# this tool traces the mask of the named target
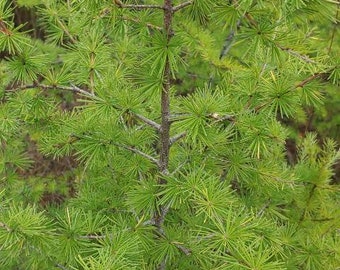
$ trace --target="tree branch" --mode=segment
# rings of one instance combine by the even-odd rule
[[[90,234],[92,235],[83,235],[79,236],[79,238],[84,239],[104,239],[108,236],[104,235],[96,235]]]
[[[330,71],[331,73],[333,69],[323,72],[319,72],[312,75],[308,77],[296,85],[296,86],[289,89],[285,92],[280,95],[284,95],[300,87],[302,88],[303,87],[307,84],[315,79],[325,77],[326,77],[327,80],[327,76],[328,78]],[[263,107],[267,105],[272,101],[268,101],[255,107],[255,112],[257,112],[263,108]]]
[[[155,224],[157,228],[159,233],[162,235],[164,235],[164,231],[162,227],[163,223],[164,223],[165,217],[169,210],[169,206],[161,206],[160,213],[156,216],[154,218]]]
[[[233,41],[235,36],[235,33],[238,28],[239,30],[239,28],[241,24],[241,20],[240,18],[237,22],[236,26],[236,30],[231,29],[230,32],[225,40],[224,44],[221,51],[219,58],[220,60],[226,55],[227,55],[232,46]]]
[[[52,85],[38,84],[32,84],[28,85],[23,85],[10,89],[5,90],[8,92],[14,92],[20,90],[39,88],[45,90],[52,90],[56,89],[74,92],[80,94],[93,98],[94,98],[98,97],[93,93],[92,93],[80,88],[75,85],[71,84],[71,86]],[[147,118],[142,115],[135,113],[132,112],[134,116],[143,122],[150,126],[159,131],[161,130],[161,126],[157,123],[152,120]],[[112,105],[115,109],[119,110],[120,109],[118,106]]]
[[[143,23],[139,20],[134,18],[131,18],[124,16],[123,15],[122,19],[128,21],[130,21],[136,23]],[[162,31],[162,28],[156,25],[154,25],[150,23],[146,23],[146,26],[152,29],[155,29],[159,31]]]
[[[264,212],[269,206],[271,202],[271,199],[269,199],[263,206],[259,211],[257,214],[257,217],[261,217]]]
[[[284,47],[278,44],[277,43],[278,48],[284,51],[286,51],[290,54],[302,60],[307,63],[317,63],[312,59],[307,56],[308,55],[301,54],[298,52],[297,52],[290,48]]]
[[[160,144],[160,172],[164,175],[168,173],[169,154],[170,146],[170,104],[171,78],[171,65],[170,60],[168,56],[166,56],[163,74],[163,82],[161,94],[161,121]],[[164,0],[164,16],[163,20],[164,30],[166,36],[167,42],[167,47],[174,34],[172,29],[173,11],[172,12],[173,0]],[[158,183],[162,184],[166,183],[165,179],[161,177]]]
[[[180,133],[170,138],[170,146],[171,146],[176,142],[187,135],[187,132],[184,132]]]
[[[57,267],[63,270],[67,270],[69,269],[64,266],[58,263],[59,264],[54,265]]]
[[[9,227],[4,223],[0,222],[0,227],[3,228],[5,228],[9,233],[11,230],[11,228]]]
[[[147,159],[158,166],[159,168],[160,164],[159,161],[155,158],[145,153],[140,150],[137,149],[133,146],[129,146],[121,144],[115,143],[111,143],[114,145],[123,149],[129,150],[130,151],[143,157]]]
[[[192,251],[189,249],[183,246],[179,243],[175,242],[172,242],[172,244],[173,244],[187,256],[191,255]]]
[[[136,118],[137,118],[146,124],[150,126],[158,131],[161,131],[161,125],[157,123],[152,120],[147,118],[142,115],[135,113],[134,114]]]
[[[317,78],[324,76],[324,75],[328,73],[326,73],[318,72],[320,73],[316,73],[310,76],[301,82],[297,85],[296,84],[296,88],[303,87],[310,82]]]
[[[330,54],[332,49],[332,46],[334,41],[336,29],[337,24],[335,23],[333,26],[331,38],[330,43],[328,49],[328,54]],[[340,6],[340,2],[339,2],[335,18],[336,18],[337,23],[338,22],[339,12]]]
[[[68,30],[64,24],[59,18],[60,17],[56,18],[57,21],[62,30],[64,31],[71,41],[72,43],[76,43],[77,41],[71,34]]]
[[[183,8],[184,8],[192,4],[194,2],[192,1],[188,1],[183,3],[182,3],[174,7],[173,6],[173,10],[172,8],[173,12],[176,12]]]
[[[177,166],[169,175],[173,175],[177,173],[188,161],[188,159],[186,159],[186,160]]]
[[[192,115],[189,113],[177,113],[175,114],[171,114],[170,117],[169,121],[172,123],[176,122],[177,121],[183,120],[186,117],[188,117]]]
[[[164,9],[164,7],[160,5],[151,5],[153,4],[148,5],[140,4],[142,5],[136,4],[125,4],[123,3],[119,0],[114,0],[114,2],[119,8],[123,8],[140,9]]]
[[[235,115],[227,115],[229,114],[224,115],[220,115],[217,113],[212,113],[208,115],[210,118],[215,119],[214,123],[219,122],[228,121],[232,122],[235,121]]]
[[[19,90],[23,90],[30,89],[39,88],[45,90],[51,90],[56,89],[74,92],[77,93],[87,96],[92,97],[92,98],[96,96],[95,95],[74,85],[71,84],[71,86],[52,85],[36,84],[32,84],[28,85],[23,85],[10,89],[5,90],[8,92],[14,92]]]

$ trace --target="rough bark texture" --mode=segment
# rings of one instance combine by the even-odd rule
[[[171,81],[171,77],[170,62],[167,56],[163,75],[163,86],[161,96],[161,123],[160,142],[161,144],[159,166],[160,173],[163,175],[168,175],[169,154],[170,150],[170,97]],[[173,9],[172,4],[172,0],[164,0],[164,29],[167,39],[167,44],[169,43],[173,35],[172,28]],[[166,215],[169,209],[165,206],[161,206],[159,210],[155,215],[154,220],[160,234],[164,234],[162,227]],[[158,269],[161,270],[165,269],[166,265],[166,257],[158,267]],[[158,179],[160,184],[165,184],[166,180],[162,176]]]
[[[161,97],[161,118],[162,116],[160,139],[161,143],[160,160],[160,172],[166,175],[168,172],[169,152],[170,148],[170,99],[171,77],[171,73],[169,60],[167,57],[166,60],[165,67],[163,75],[163,87]],[[164,30],[166,34],[168,44],[173,34],[171,25],[172,23],[173,12],[172,7],[172,0],[164,0]],[[160,179],[160,183],[164,183],[164,179]]]

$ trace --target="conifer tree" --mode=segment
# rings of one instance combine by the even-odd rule
[[[285,122],[305,120],[310,107],[322,114],[327,96],[339,90],[339,37],[337,28],[339,4],[331,0],[298,0],[284,1],[254,0],[150,0],[146,1],[92,0],[46,0],[4,1],[0,3],[0,89],[1,191],[0,220],[0,269],[82,269],[86,270],[149,269],[337,269],[340,264],[339,228],[340,224],[339,185],[334,179],[333,165],[340,159],[340,153],[335,141],[327,138],[319,139],[316,133],[299,134]],[[15,22],[16,5],[29,9],[36,19],[34,32]],[[289,138],[295,139],[298,144],[297,157],[286,158],[285,142]]]

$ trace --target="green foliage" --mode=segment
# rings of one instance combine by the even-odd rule
[[[23,269],[34,269],[41,266],[44,267],[48,267],[50,261],[44,261],[44,259],[48,260],[49,258],[44,256],[40,257],[41,254],[46,254],[51,253],[53,245],[53,238],[55,235],[55,230],[50,222],[43,212],[38,212],[36,208],[32,206],[28,206],[16,205],[12,203],[6,203],[6,205],[2,205],[0,214],[2,222],[0,224],[1,228],[0,237],[2,245],[1,254],[1,269],[13,269],[19,267]]]
[[[339,224],[339,183],[336,179],[334,169],[340,158],[339,144],[339,32],[337,26],[339,5],[333,1],[320,0],[270,1],[263,0],[223,1],[172,1],[173,9],[170,13],[161,0],[139,1],[50,0],[46,1],[16,1],[17,5],[29,8],[43,33],[41,39],[31,38],[15,20],[14,12],[17,7],[10,1],[0,1],[0,51],[2,56],[0,68],[0,185],[1,193],[0,216],[0,269],[176,269],[336,269],[340,264]],[[286,141],[293,138],[297,143],[297,154],[286,150]],[[315,133],[305,133],[304,125],[313,125]]]

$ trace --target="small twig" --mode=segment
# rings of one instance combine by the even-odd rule
[[[148,220],[142,223],[144,226],[152,225],[153,227],[155,224],[155,220],[151,219],[152,220]]]
[[[166,268],[167,255],[166,257],[157,268],[157,270],[165,270]]]
[[[151,5],[147,5],[141,4],[143,5],[135,4],[125,4],[123,3],[119,0],[114,0],[114,2],[119,8],[123,8],[140,9],[164,9],[164,7],[160,5],[155,5],[149,4]]]
[[[316,222],[325,222],[335,220],[335,218],[324,218],[322,219],[311,219],[311,221]]]
[[[332,34],[330,43],[328,49],[328,53],[329,55],[332,49],[332,46],[334,41],[336,29],[337,24],[338,20],[339,12],[340,4],[339,2],[335,18],[336,19],[336,23],[335,21],[332,31]]]
[[[189,113],[177,113],[175,114],[171,114],[170,116],[170,120],[168,120],[172,123],[174,123],[174,122],[182,120],[187,117],[189,117],[192,115]]]
[[[59,18],[56,18],[57,23],[58,23],[61,28],[66,34],[68,36],[72,43],[76,43],[77,41],[71,34],[63,23]]]
[[[107,237],[106,235],[81,235],[83,236],[79,236],[79,238],[84,239],[103,239]]]
[[[211,113],[213,114],[209,114],[208,116],[214,119],[215,119],[214,123],[226,121],[231,121],[231,122],[235,121],[235,115],[227,115],[229,114],[224,115],[220,115],[217,113]]]
[[[194,2],[192,1],[188,1],[183,3],[182,3],[174,7],[173,6],[173,10],[172,8],[173,12],[176,12],[183,8],[184,8],[192,4]]]
[[[225,40],[224,44],[219,57],[220,61],[225,55],[227,55],[232,46],[233,41],[235,36],[235,32],[239,29],[243,18],[246,17],[246,18],[253,26],[256,26],[256,24],[254,25],[254,21],[253,19],[247,11],[246,13],[239,18],[236,24],[236,29],[231,28],[229,33],[226,39]],[[253,1],[251,5],[251,9],[252,8],[257,4],[257,1]]]
[[[301,82],[297,85],[296,84],[296,88],[303,87],[307,84],[315,79],[320,77],[326,74],[327,73],[323,73],[319,72],[321,73],[316,73],[310,76]]]
[[[0,222],[0,227],[5,228],[9,233],[11,230],[10,226],[9,228],[5,223]]]
[[[216,233],[211,233],[207,235],[202,237],[199,237],[196,239],[200,241],[201,240],[211,239],[215,237],[216,235]]]
[[[280,49],[284,51],[286,51],[290,54],[304,61],[304,62],[311,63],[317,63],[312,59],[307,56],[308,55],[301,54],[298,52],[297,52],[290,48],[284,47],[278,44],[275,45]]]
[[[139,114],[134,113],[135,117],[137,118],[148,125],[152,127],[158,131],[161,131],[161,125],[157,123],[152,120],[145,117]]]
[[[179,243],[175,242],[172,242],[172,244],[173,244],[187,256],[191,255],[192,251],[189,249],[183,246]]]
[[[55,266],[63,270],[67,270],[69,269],[64,266],[58,263],[55,265]]]
[[[307,84],[315,79],[320,78],[320,77],[328,75],[328,73],[332,71],[333,70],[329,70],[324,72],[319,72],[312,75],[308,77],[304,80],[298,84],[296,86],[289,89],[285,92],[281,94],[281,96],[286,94],[300,87],[302,88],[303,87]],[[257,112],[270,103],[272,101],[268,101],[255,107],[254,111]]]
[[[266,202],[265,206],[264,204],[263,206],[258,213],[257,216],[258,217],[262,216],[263,212],[268,208],[271,202],[271,199],[270,199]]]
[[[298,226],[299,225],[305,220],[308,209],[309,204],[310,205],[312,198],[314,195],[317,188],[317,185],[313,184],[312,183],[312,187],[309,193],[309,195],[306,201],[306,207],[304,207],[303,211],[299,220]]]
[[[9,36],[13,33],[7,28],[7,27],[4,21],[0,19],[0,32],[1,32],[6,35]]]
[[[176,142],[187,135],[187,132],[184,132],[180,133],[170,138],[170,146],[171,146]]]
[[[155,158],[143,152],[142,151],[137,149],[133,146],[129,146],[121,144],[115,143],[111,143],[114,145],[121,148],[128,150],[145,158],[152,162],[158,166],[160,165],[158,160]]]
[[[177,173],[188,161],[189,160],[186,160],[180,164],[170,173],[169,174],[169,175],[173,175]]]
[[[157,227],[158,231],[161,235],[164,235],[164,231],[162,227],[163,223],[164,223],[165,217],[169,210],[169,206],[161,206],[160,213],[156,216],[154,218],[154,222]]]
[[[238,28],[239,30],[239,28],[241,24],[241,20],[240,18],[237,22],[236,26],[236,30],[232,29],[231,27],[229,34],[225,40],[224,44],[221,51],[219,58],[220,60],[226,55],[227,55],[232,46],[233,41],[235,36],[235,33]]]
[[[93,97],[96,97],[94,93],[86,91],[80,88],[75,85],[71,84],[72,88],[79,93],[85,95]],[[62,89],[63,90],[62,88],[58,87],[58,89]],[[68,89],[63,89],[66,90]]]
[[[157,29],[155,30],[162,31],[163,29],[161,27],[154,25],[150,23],[146,23],[146,26],[152,29]],[[134,18],[129,18],[125,16],[123,16],[122,19],[128,21],[130,21],[136,23],[143,23],[139,20]]]
[[[260,73],[259,76],[260,79],[264,73],[266,68],[268,64],[266,63],[264,63]]]

